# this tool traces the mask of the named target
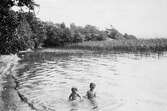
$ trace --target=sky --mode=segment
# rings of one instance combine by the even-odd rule
[[[70,23],[74,23],[77,25],[83,26],[88,24],[97,26],[99,29],[109,28],[111,25],[122,33],[124,34],[125,33],[132,34],[138,37],[143,38],[158,38],[163,37],[167,38],[167,0],[36,0],[34,1],[40,5],[40,7],[36,9],[36,13],[38,17],[45,21],[51,21],[55,23],[60,23],[65,22],[68,26]]]

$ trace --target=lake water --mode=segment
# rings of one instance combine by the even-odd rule
[[[99,110],[104,111],[167,111],[167,72],[166,68],[167,64],[167,54],[162,55],[154,54],[147,55],[143,54],[130,54],[96,53],[86,52],[84,53],[63,54],[53,55],[48,53],[43,56],[36,56],[36,54],[31,55],[27,56],[21,60],[17,66],[16,70],[16,74],[14,75],[17,80],[19,85],[18,88],[19,92],[26,97],[29,103],[33,104],[34,107],[40,111],[95,111]],[[97,96],[96,101],[99,109],[93,109],[92,110],[93,106],[87,99],[83,98],[83,101],[76,103],[72,103],[68,101],[68,97],[71,92],[71,87],[78,87],[78,92],[81,96],[85,96],[87,90],[89,90],[89,85],[90,81],[96,83],[96,92]]]

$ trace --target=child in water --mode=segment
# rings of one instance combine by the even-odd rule
[[[90,89],[87,91],[86,96],[87,98],[90,102],[93,107],[93,109],[98,109],[98,105],[96,99],[96,92],[94,90],[96,86],[96,84],[94,83],[90,83]]]
[[[96,84],[94,83],[90,83],[90,90],[88,90],[86,95],[88,99],[92,99],[96,97],[96,94],[94,90],[96,86]]]
[[[71,88],[72,93],[70,94],[69,99],[71,101],[78,100],[78,97],[81,101],[81,96],[77,93],[78,89],[74,87]]]

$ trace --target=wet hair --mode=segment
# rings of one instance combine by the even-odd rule
[[[73,92],[77,91],[79,90],[75,87],[72,87],[71,90]]]
[[[90,83],[90,87],[95,87],[97,85],[94,83]]]

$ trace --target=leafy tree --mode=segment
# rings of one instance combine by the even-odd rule
[[[122,39],[126,39],[122,36],[124,35],[122,34],[117,30],[114,28],[110,28],[112,29],[106,29],[106,33],[107,33],[109,38],[118,40]]]
[[[27,13],[23,13],[27,16],[25,17],[26,19],[30,25],[32,32],[32,37],[31,38],[34,43],[34,48],[37,48],[41,46],[43,42],[46,38],[46,23],[41,21],[40,19],[36,17],[34,13],[31,12]]]
[[[0,49],[0,53],[3,54],[15,53],[24,48],[20,48],[20,41],[28,39],[28,38],[23,39],[19,36],[23,34],[22,32],[23,30],[28,29],[29,25],[28,27],[25,22],[25,26],[23,25],[25,21],[20,17],[19,12],[16,12],[10,9],[14,6],[21,7],[25,6],[30,10],[34,10],[34,7],[39,5],[35,4],[34,0],[0,0],[0,44],[1,48]],[[24,29],[21,31],[20,29],[18,32],[19,27],[21,27]],[[29,36],[30,34],[27,35],[27,36],[23,36],[25,37]],[[28,30],[27,33],[31,32]],[[21,32],[20,33],[20,34],[17,33]]]
[[[15,32],[16,28],[19,24],[17,17],[17,13],[13,11],[8,11],[10,12],[3,14],[4,13],[0,13],[0,34],[1,32],[0,41],[0,53],[6,54],[7,53],[11,53],[9,52],[13,53],[18,51],[17,50],[15,47],[13,42],[17,37]]]
[[[15,46],[19,49],[17,50],[24,50],[28,48],[33,48],[34,44],[32,40],[31,39],[32,35],[32,31],[30,26],[26,19],[27,18],[22,18],[22,19],[19,24],[17,28],[16,33],[17,39],[15,41],[17,44],[17,46]]]
[[[7,12],[6,11],[8,12],[13,6],[22,7],[26,6],[29,10],[34,10],[35,5],[36,6],[40,6],[33,1],[35,0],[0,0],[0,9],[1,13],[3,11]]]
[[[71,38],[71,42],[75,43],[79,42],[83,42],[85,38],[84,34],[83,33],[83,28],[79,26],[77,26],[73,23],[71,24],[70,24]]]
[[[124,38],[129,39],[137,39],[134,35],[130,35],[126,33],[122,36],[124,36]]]
[[[47,46],[59,46],[67,44],[65,43],[70,43],[71,41],[71,34],[70,29],[66,27],[64,23],[60,24],[58,24],[48,23],[46,27],[46,35],[47,37],[45,41],[44,40],[44,45]]]
[[[85,32],[85,37],[86,35],[85,40],[86,41],[97,41],[106,40],[107,36],[107,34],[105,32],[98,29],[94,26],[88,25],[87,24],[84,28]]]

